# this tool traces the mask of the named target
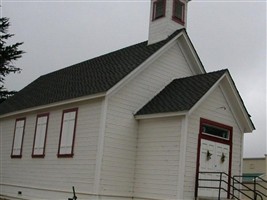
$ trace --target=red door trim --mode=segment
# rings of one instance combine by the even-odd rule
[[[228,183],[230,183],[230,180],[232,168],[232,141],[233,135],[232,137],[233,130],[234,129],[230,126],[216,122],[207,119],[201,118],[200,119],[199,134],[198,138],[197,155],[196,174],[195,193],[195,197],[199,196],[198,195],[198,180],[199,176],[200,158],[200,153],[201,143],[201,139],[204,139],[215,142],[226,144],[230,146],[229,158],[229,162],[228,173],[229,174]],[[229,132],[229,140],[223,139],[209,135],[204,134],[202,133],[202,129],[203,125],[211,125],[220,128],[227,129]],[[230,196],[230,184],[228,184],[228,199]]]

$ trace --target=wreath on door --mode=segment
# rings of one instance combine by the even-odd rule
[[[224,153],[222,153],[221,159],[221,163],[224,163],[225,161],[225,157],[226,157]]]
[[[207,151],[207,155],[206,159],[207,161],[210,160],[212,155],[209,151],[208,149]]]

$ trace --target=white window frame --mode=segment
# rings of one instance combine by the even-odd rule
[[[75,136],[77,119],[78,112],[78,108],[74,108],[72,109],[64,110],[62,114],[61,128],[59,142],[58,153],[58,157],[73,157],[74,145]]]
[[[47,113],[43,114],[41,114],[37,115],[36,119],[35,132],[33,146],[32,153],[32,157],[41,157],[41,158],[45,156],[45,151],[47,132],[48,126],[49,114]]]
[[[12,148],[11,154],[11,158],[21,158],[22,156],[22,152],[23,142],[24,134],[25,130],[26,118],[18,118],[20,119],[16,119],[14,132]]]

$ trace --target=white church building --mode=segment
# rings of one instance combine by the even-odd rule
[[[27,199],[66,200],[73,197],[72,188],[74,185],[77,199],[112,200],[165,200],[192,199],[203,197],[220,197],[228,198],[232,195],[231,176],[242,174],[242,161],[244,133],[250,133],[255,129],[229,71],[225,69],[207,73],[186,31],[188,0],[151,0],[151,9],[148,40],[41,76],[0,105],[0,163],[0,198],[13,199]],[[219,179],[223,182],[207,181],[202,179]]]

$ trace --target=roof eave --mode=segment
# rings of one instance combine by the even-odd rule
[[[135,119],[139,120],[144,119],[148,119],[161,118],[170,117],[183,116],[188,114],[188,111],[179,111],[177,112],[169,112],[159,113],[147,114],[143,114],[135,115]]]
[[[184,40],[184,43],[186,44],[180,43],[185,49],[186,49],[184,45],[187,44],[188,49],[188,53],[187,53],[189,57],[187,60],[187,62],[191,63],[191,65],[194,65],[194,70],[198,70],[196,71],[195,72],[199,74],[203,73],[207,73],[201,60],[196,49],[195,48],[186,30],[184,30],[184,34],[183,34],[185,42]]]
[[[16,115],[20,115],[25,114],[31,112],[39,111],[40,110],[47,109],[59,106],[66,105],[74,103],[78,103],[83,101],[95,99],[104,97],[106,96],[106,92],[102,92],[104,93],[99,93],[91,95],[79,97],[74,99],[70,99],[62,101],[49,104],[47,104],[39,106],[29,108],[8,113],[1,115],[0,114],[0,119],[7,118],[5,117],[10,117]]]
[[[240,95],[232,78],[229,72],[227,72],[226,77],[226,79],[230,87],[233,92],[233,97],[236,101],[236,103],[238,106],[240,110],[239,113],[241,114],[242,118],[242,122],[245,128],[243,131],[245,132],[243,133],[251,133],[256,129],[245,106],[243,101]],[[236,105],[235,107],[237,107]]]

